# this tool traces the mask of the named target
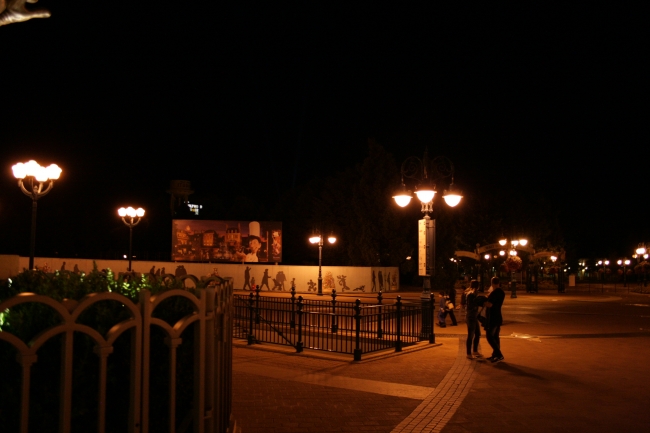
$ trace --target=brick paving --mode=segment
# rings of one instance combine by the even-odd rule
[[[431,346],[427,344],[420,345],[417,350],[408,350],[397,356],[377,357],[368,357],[360,362],[352,362],[350,356],[310,354],[296,354],[286,350],[278,351],[279,347],[267,347],[273,351],[235,345],[233,357],[233,413],[243,433],[355,431],[391,432],[398,423],[409,416],[445,377],[457,358],[457,339],[445,339],[449,343]],[[340,386],[340,379],[349,379],[350,385],[359,384],[358,390]],[[406,396],[397,396],[394,389],[402,390]]]
[[[629,300],[609,296],[579,295],[561,297],[523,294],[518,301],[506,300],[506,322],[502,330],[502,347],[507,360],[496,365],[467,360],[464,355],[464,325],[437,330],[436,345],[422,343],[399,354],[389,353],[379,356],[365,356],[361,362],[353,362],[350,355],[321,354],[308,351],[297,355],[291,348],[269,345],[246,346],[242,341],[235,344],[233,358],[233,414],[242,433],[323,432],[431,432],[454,433],[583,432],[650,432],[650,412],[646,408],[650,395],[650,370],[646,367],[650,354],[650,299],[629,295]],[[593,309],[588,306],[598,303],[609,305],[617,302],[615,309]],[[485,356],[490,354],[488,344],[482,338],[481,347]],[[582,312],[568,314],[567,305],[575,306]],[[545,313],[540,312],[536,302],[544,303]]]
[[[459,338],[458,353],[456,360],[445,377],[439,384],[410,415],[399,424],[392,432],[396,433],[429,432],[440,432],[455,413],[473,385],[475,377],[475,371],[486,361],[471,361],[466,358],[465,337]]]

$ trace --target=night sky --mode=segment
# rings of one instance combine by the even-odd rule
[[[248,3],[141,1],[125,3],[70,0],[41,0],[34,6],[48,8],[53,16],[0,27],[0,107],[0,254],[28,254],[31,201],[18,190],[10,166],[33,158],[42,164],[58,163],[64,173],[50,194],[39,201],[37,255],[123,248],[129,233],[115,213],[118,207],[130,204],[148,209],[139,241],[142,248],[169,251],[171,229],[168,188],[171,179],[189,179],[198,195],[216,197],[226,210],[241,195],[270,207],[289,189],[362,163],[371,137],[401,161],[428,148],[431,156],[446,155],[456,164],[455,182],[468,198],[478,196],[513,205],[525,198],[539,197],[559,212],[564,235],[581,256],[630,255],[638,242],[650,240],[647,227],[649,158],[648,141],[648,46],[642,12],[620,6],[550,9],[534,5],[484,6],[378,5],[368,2],[336,6],[327,1],[298,6]]]

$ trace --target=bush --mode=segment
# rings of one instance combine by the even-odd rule
[[[137,304],[140,291],[147,288],[153,295],[172,289],[185,289],[182,282],[170,279],[163,281],[147,275],[124,274],[116,279],[111,270],[100,271],[96,267],[88,274],[78,274],[67,271],[48,273],[40,271],[28,271],[0,283],[0,303],[21,293],[32,293],[48,296],[58,301],[71,300],[79,301],[88,294],[102,292],[120,293]],[[38,361],[31,367],[32,379],[30,413],[30,431],[49,431],[58,424],[61,352],[61,336],[51,339],[38,350]],[[95,341],[77,332],[74,339],[73,388],[73,431],[85,432],[96,430],[97,406],[98,356],[93,352]],[[116,340],[113,353],[109,357],[106,406],[107,414],[107,432],[127,432],[131,349],[129,332]],[[60,318],[51,307],[38,303],[27,303],[0,312],[0,331],[9,332],[29,344],[39,333],[60,323]],[[0,422],[3,431],[18,431],[21,379],[20,366],[16,361],[16,352],[13,347],[0,341],[0,381],[4,392],[0,394]],[[152,332],[151,356],[151,402],[150,415],[152,432],[166,430],[167,417],[166,396],[168,388],[169,366],[168,360],[169,350],[165,344],[163,332]],[[183,343],[177,348],[177,418],[181,420],[191,408],[193,387],[193,325],[183,333]],[[114,301],[97,302],[81,314],[76,322],[94,328],[104,337],[114,324],[130,318],[130,312],[122,303]],[[173,297],[162,303],[155,311],[154,316],[172,324],[194,311],[191,303],[185,298]],[[188,289],[196,294],[197,289]]]

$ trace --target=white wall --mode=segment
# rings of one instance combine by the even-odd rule
[[[242,289],[245,284],[245,269],[250,266],[250,275],[256,285],[260,285],[262,290],[273,289],[275,285],[273,279],[277,279],[279,271],[285,274],[284,291],[290,292],[291,284],[295,278],[296,292],[301,293],[309,293],[309,281],[314,284],[314,292],[317,286],[318,266],[296,266],[252,263],[246,264],[169,262],[149,261],[133,261],[132,265],[133,271],[140,273],[149,273],[153,267],[154,272],[164,269],[164,273],[175,274],[182,266],[186,273],[199,277],[208,275],[216,270],[219,276],[233,278],[234,289]],[[360,292],[361,285],[365,294],[380,290],[379,274],[381,271],[383,283],[381,291],[386,292],[399,290],[399,275],[397,267],[352,267],[322,266],[323,293],[330,294],[332,289],[336,289],[337,293]],[[75,264],[80,271],[87,273],[92,271],[94,261],[99,269],[110,269],[116,274],[127,271],[128,262],[124,260],[102,260],[63,258],[50,258],[36,257],[33,264],[41,270],[46,264],[53,271],[61,269],[65,262],[65,270],[74,271]],[[14,256],[0,256],[0,278],[6,278],[28,268],[30,258]],[[262,286],[265,270],[268,270],[268,285]],[[337,276],[345,276],[345,290],[342,281]],[[375,276],[374,291],[373,288],[373,271]],[[391,284],[387,283],[390,275]]]

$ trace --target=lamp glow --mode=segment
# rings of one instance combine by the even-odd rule
[[[446,193],[443,197],[445,201],[450,207],[454,207],[459,204],[462,198],[462,196],[454,193]]]
[[[423,203],[428,203],[432,201],[435,195],[436,191],[431,188],[427,187],[422,187],[422,189],[417,190],[415,193],[420,201]]]
[[[641,242],[636,250],[637,255],[644,255],[646,252],[645,244]]]
[[[404,195],[399,195],[393,196],[393,197],[395,201],[400,207],[404,207],[408,205],[410,202],[412,198],[410,195],[402,194]]]

